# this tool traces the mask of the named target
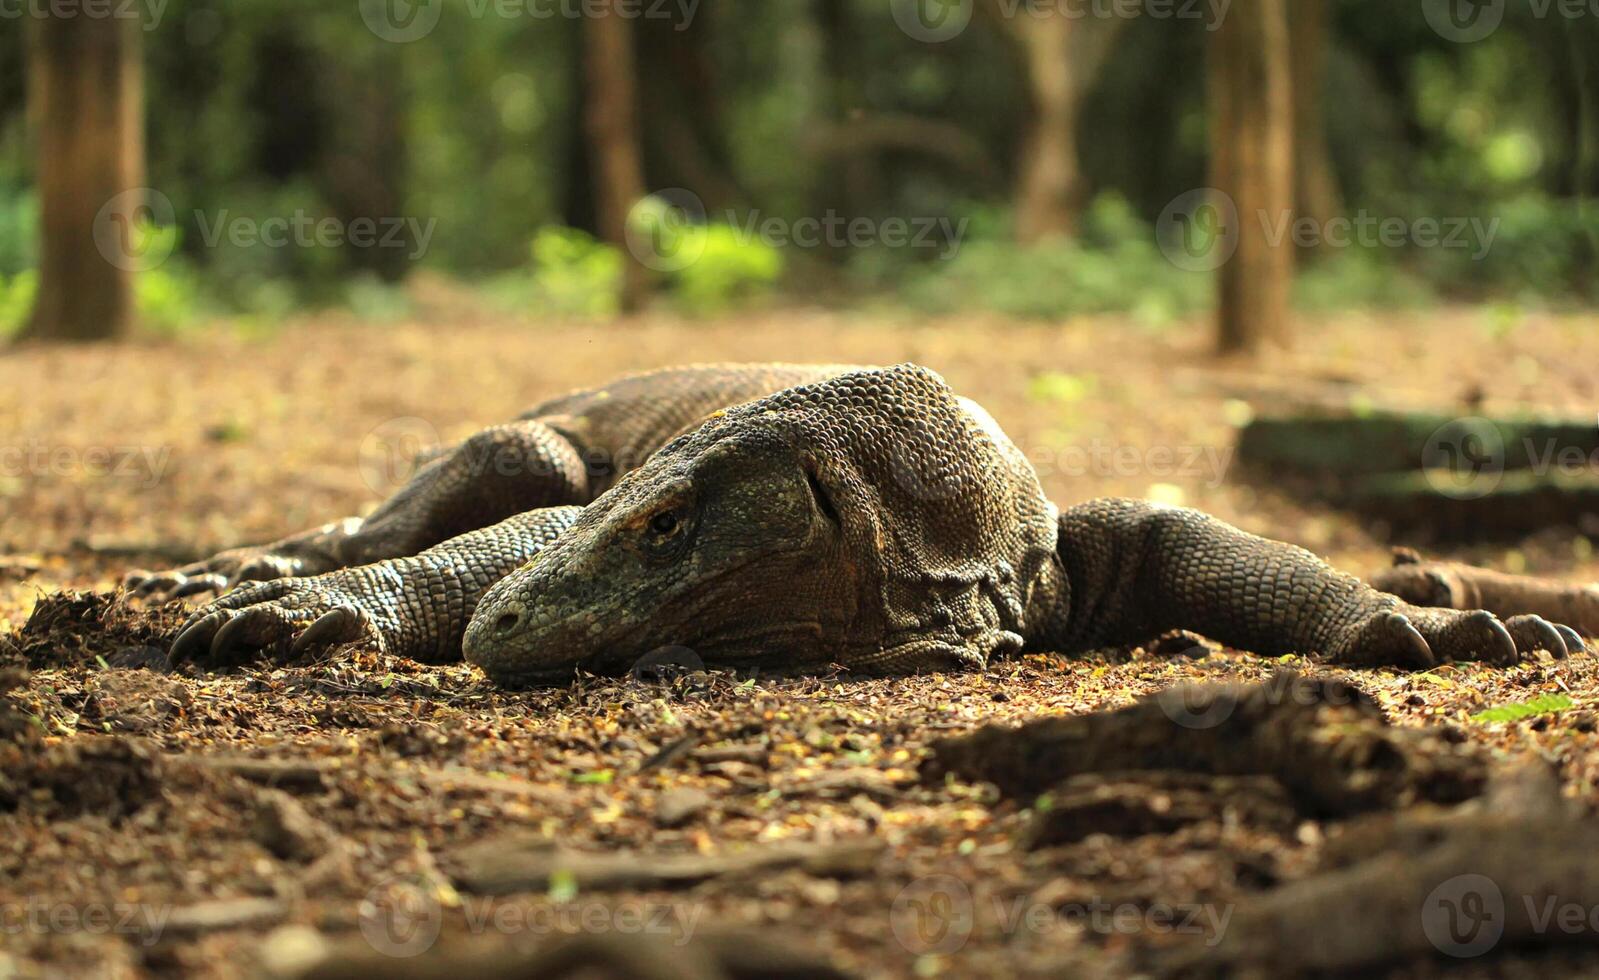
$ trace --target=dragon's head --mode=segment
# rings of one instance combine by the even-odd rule
[[[1020,460],[1003,452],[935,374],[909,366],[845,375],[728,410],[670,444],[587,507],[575,524],[527,564],[491,587],[465,632],[464,655],[500,683],[520,684],[569,678],[576,669],[616,675],[663,647],[685,648],[706,665],[758,666],[792,673],[840,662],[859,669],[901,670],[982,661],[997,647],[1016,645],[1023,594],[1053,554],[1054,519],[1030,471],[999,473]]]

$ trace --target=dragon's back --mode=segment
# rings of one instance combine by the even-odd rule
[[[694,427],[715,412],[798,385],[816,382],[855,370],[859,366],[779,363],[725,363],[687,365],[628,375],[599,387],[580,390],[545,401],[524,414],[525,418],[537,418],[572,440],[589,461],[591,473],[602,474],[604,484],[635,468],[674,437]]]

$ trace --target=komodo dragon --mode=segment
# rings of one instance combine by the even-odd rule
[[[558,681],[579,670],[617,674],[663,646],[687,647],[707,664],[801,673],[835,665],[872,674],[972,667],[1025,648],[1069,652],[1134,642],[1180,627],[1262,654],[1313,653],[1347,664],[1425,667],[1455,658],[1510,664],[1539,648],[1559,657],[1584,646],[1576,631],[1540,618],[1413,606],[1335,570],[1303,549],[1253,536],[1195,511],[1120,499],[1099,499],[1060,511],[1045,498],[1032,467],[983,409],[955,395],[937,374],[911,364],[885,369],[780,365],[684,367],[636,376],[545,403],[509,425],[487,430],[437,458],[367,520],[347,520],[261,548],[235,550],[173,573],[130,576],[134,591],[155,596],[245,584],[199,608],[173,641],[173,658],[223,660],[261,649],[300,651],[364,638],[390,653],[436,662],[465,658],[505,685]]]

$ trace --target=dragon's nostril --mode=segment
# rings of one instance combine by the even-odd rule
[[[519,613],[512,612],[508,612],[499,616],[495,623],[495,629],[497,633],[504,634],[509,632],[517,626],[521,618]]]

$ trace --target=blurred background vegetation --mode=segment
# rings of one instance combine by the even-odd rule
[[[889,304],[927,312],[986,310],[1039,319],[1122,311],[1151,328],[1210,308],[1215,288],[1209,276],[1177,268],[1162,255],[1156,222],[1176,197],[1207,184],[1206,23],[1185,18],[1131,17],[1075,63],[1083,84],[1063,116],[1039,104],[1041,60],[1019,29],[981,11],[955,38],[932,44],[900,29],[891,0],[704,0],[691,15],[630,20],[643,186],[685,189],[703,204],[704,222],[662,225],[669,234],[695,236],[699,260],[681,269],[649,270],[657,304],[695,314],[768,303]],[[625,304],[626,256],[602,233],[584,105],[586,47],[582,17],[499,16],[478,0],[445,0],[435,28],[411,44],[380,40],[354,0],[172,0],[141,28],[146,180],[174,204],[173,225],[141,228],[173,257],[139,273],[134,290],[141,329],[172,334],[226,317],[267,327],[299,307],[340,307],[376,319],[408,316],[418,279],[447,276],[506,309],[540,315],[611,317]],[[1305,211],[1498,221],[1491,249],[1320,247],[1300,255],[1294,302],[1308,310],[1486,300],[1519,308],[1593,303],[1599,247],[1599,17],[1538,16],[1532,4],[1510,1],[1498,30],[1469,44],[1439,35],[1417,0],[1304,0],[1291,0],[1292,29],[1313,31],[1325,52],[1309,118],[1320,135],[1310,143],[1331,179]],[[28,116],[28,32],[0,25],[0,333],[23,326],[38,288],[39,194]],[[300,215],[410,217],[433,226],[425,248],[277,247],[208,239],[207,223]],[[886,243],[805,247],[746,232],[751,222],[837,216],[883,222],[895,217],[928,222],[939,247]],[[1041,228],[1029,187],[1042,126],[1064,119],[1074,160]]]

